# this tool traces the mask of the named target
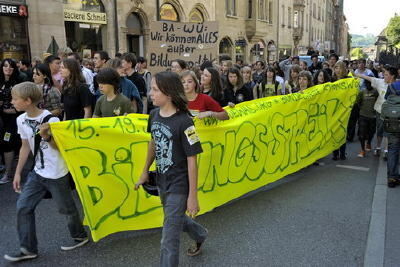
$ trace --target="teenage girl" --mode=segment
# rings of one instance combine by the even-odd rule
[[[185,95],[188,101],[188,106],[190,113],[191,111],[192,116],[196,116],[201,119],[207,117],[213,117],[220,120],[225,120],[229,119],[227,112],[220,106],[218,102],[211,97],[205,94],[199,93],[200,89],[200,85],[197,79],[196,74],[192,71],[186,71],[181,74],[181,78],[184,89]]]
[[[179,255],[180,235],[181,231],[187,232],[195,242],[195,246],[186,251],[189,256],[194,256],[200,253],[201,247],[207,236],[207,230],[192,219],[200,210],[197,195],[197,179],[198,175],[197,162],[197,155],[203,151],[188,108],[183,86],[179,76],[172,72],[160,72],[155,75],[151,83],[150,97],[153,103],[157,108],[151,111],[149,118],[147,131],[151,133],[151,139],[149,143],[146,161],[141,177],[136,184],[135,189],[149,180],[148,171],[154,160],[156,161],[157,176],[156,180],[164,212],[164,220],[162,233],[160,266],[179,266]],[[186,211],[190,217],[185,214]]]

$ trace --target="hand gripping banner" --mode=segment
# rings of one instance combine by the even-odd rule
[[[299,170],[326,156],[346,142],[347,123],[358,92],[358,79],[349,78],[335,82],[312,87],[301,93],[259,99],[240,104],[233,108],[226,108],[231,119],[227,121],[218,121],[211,118],[195,119],[195,125],[201,141],[204,152],[198,156],[199,175],[198,194],[202,214],[230,201]],[[147,194],[142,188],[135,192],[134,185],[142,171],[145,161],[150,134],[146,132],[148,115],[132,114],[124,117],[85,119],[52,123],[51,128],[53,135],[75,181],[77,190],[83,206],[85,217],[85,224],[89,226],[92,236],[95,241],[115,232],[153,228],[162,226],[162,208],[159,198]]]

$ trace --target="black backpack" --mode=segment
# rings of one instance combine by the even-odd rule
[[[44,161],[43,154],[42,150],[38,149],[40,148],[41,137],[38,133],[37,135],[36,133],[34,143],[33,160],[33,164],[31,170],[33,171],[36,164],[36,159],[39,153],[40,158],[40,162],[43,169],[44,167]],[[58,116],[51,115],[53,114],[49,114],[45,116],[40,124],[42,124],[46,123],[52,118]],[[76,188],[75,184],[71,176],[69,174],[69,178],[70,186],[72,190]],[[48,190],[43,198],[46,199],[51,199],[52,197],[50,190],[49,192]]]
[[[395,90],[391,84],[388,87],[388,93],[387,91],[388,96],[386,100],[382,105],[381,116],[384,122],[384,131],[388,133],[400,133],[400,95],[397,95]]]

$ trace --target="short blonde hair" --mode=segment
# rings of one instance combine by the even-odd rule
[[[250,72],[251,74],[252,70],[249,66],[244,66],[243,68],[242,66],[241,73],[247,72]]]
[[[31,82],[24,82],[14,86],[12,89],[12,94],[14,94],[23,99],[26,100],[29,98],[34,105],[38,104],[43,99],[43,95],[42,91],[35,83]]]

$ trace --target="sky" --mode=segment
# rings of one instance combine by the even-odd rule
[[[344,0],[344,13],[346,17],[349,28],[349,32],[352,34],[358,34],[365,35],[370,33],[376,36],[386,27],[391,17],[393,17],[395,12],[400,16],[400,0]]]

